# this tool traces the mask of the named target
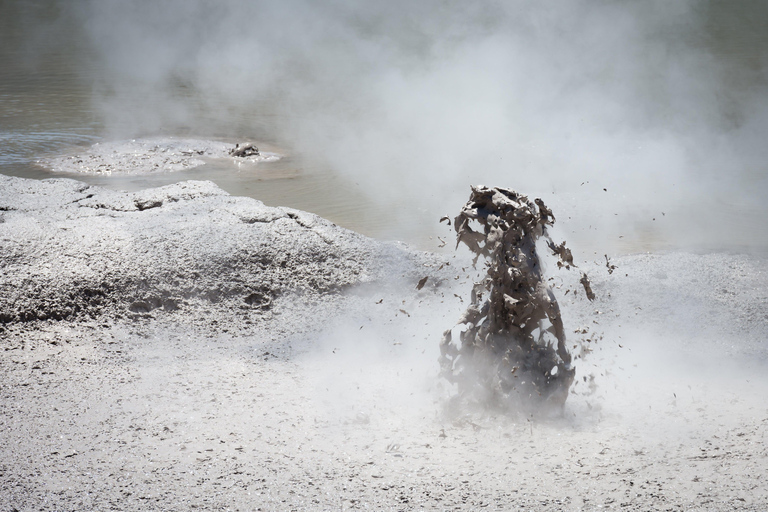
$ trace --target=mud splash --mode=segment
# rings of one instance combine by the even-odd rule
[[[471,303],[457,324],[460,328],[460,345],[453,342],[452,329],[445,331],[441,344],[441,375],[459,387],[452,403],[492,406],[519,411],[527,411],[544,404],[562,406],[565,402],[575,374],[571,355],[566,346],[566,338],[558,303],[552,290],[545,281],[536,247],[537,240],[543,237],[552,253],[558,258],[558,267],[573,267],[573,258],[565,243],[555,244],[547,232],[547,227],[553,225],[556,217],[540,198],[532,202],[525,196],[509,189],[473,186],[470,198],[454,221],[458,245],[463,242],[475,255],[474,264],[483,256],[488,274],[471,290]]]

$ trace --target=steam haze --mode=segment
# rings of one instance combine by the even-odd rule
[[[543,3],[515,1],[474,3],[434,0],[419,2],[185,2],[79,2],[69,13],[82,23],[95,53],[94,100],[112,138],[162,133],[255,138],[279,143],[314,166],[326,166],[360,186],[373,202],[392,206],[393,231],[408,232],[415,215],[429,222],[460,207],[473,183],[511,187],[552,203],[564,233],[591,246],[619,248],[628,240],[640,240],[639,247],[741,249],[765,249],[768,232],[758,219],[765,216],[766,177],[766,60],[768,7],[761,3],[689,2],[578,1]]]
[[[768,379],[768,200],[768,1],[567,0],[544,2],[228,0],[0,0],[0,395],[0,510],[354,509],[641,510],[768,510]],[[526,322],[559,309],[575,374],[564,408],[510,411],[464,404],[457,385],[439,375],[443,332],[492,353],[482,318],[480,293],[503,299],[507,313]],[[458,214],[474,184],[508,188],[542,199],[558,219],[548,234],[572,248],[576,267],[562,264],[543,244],[521,268],[542,276],[523,285],[536,298],[534,314],[515,297],[478,288],[489,267],[464,247],[454,252],[453,229],[438,219]],[[248,141],[286,158],[255,163],[226,157],[227,144]],[[203,165],[178,170],[158,142],[171,140]],[[527,360],[508,369],[509,349],[498,347],[498,365],[524,388]],[[191,140],[220,148],[219,159],[180,143]],[[341,229],[332,222],[376,238],[404,239],[409,245],[382,243]],[[50,156],[73,162],[68,172],[45,166]],[[110,168],[86,159],[98,150],[118,164]],[[547,321],[540,321],[537,344],[547,343]],[[596,298],[588,300],[585,273]]]

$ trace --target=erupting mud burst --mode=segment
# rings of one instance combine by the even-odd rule
[[[549,236],[546,229],[556,221],[551,211],[539,198],[532,202],[527,197],[512,190],[477,186],[455,220],[458,244],[463,242],[475,255],[475,265],[481,255],[486,259],[487,276],[472,288],[471,303],[457,325],[466,327],[460,334],[460,347],[453,343],[451,330],[445,331],[441,344],[441,375],[458,385],[457,401],[469,404],[493,405],[516,410],[524,410],[545,403],[563,406],[575,374],[568,351],[558,303],[553,293],[544,281],[535,241],[543,236],[554,255],[558,256],[558,266],[573,267],[572,255],[564,243],[556,245]],[[471,229],[474,222],[483,227],[482,231]]]

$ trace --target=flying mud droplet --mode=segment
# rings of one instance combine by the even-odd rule
[[[564,405],[575,375],[557,300],[543,277],[535,242],[543,236],[558,261],[558,268],[575,266],[571,252],[564,243],[554,244],[547,232],[547,226],[553,225],[555,218],[551,210],[539,198],[532,202],[526,196],[508,189],[473,186],[470,198],[454,221],[458,244],[463,243],[475,254],[474,264],[483,256],[487,270],[486,276],[472,287],[470,304],[457,324],[462,326],[459,343],[454,343],[451,330],[445,331],[441,344],[441,375],[458,386],[458,392],[449,405],[467,405],[494,406],[509,410],[528,411],[543,404]]]
[[[586,273],[582,273],[582,277],[581,277],[580,281],[583,286],[588,299],[592,301],[596,298],[591,287],[591,284]]]

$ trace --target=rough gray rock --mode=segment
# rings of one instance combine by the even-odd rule
[[[190,181],[134,193],[116,192],[66,179],[36,181],[0,176],[0,323],[86,318],[108,315],[111,319],[179,312],[203,314],[214,307],[218,313],[248,318],[269,312],[281,296],[297,293],[311,298],[335,293],[351,285],[373,281],[387,273],[388,266],[419,256],[399,246],[377,242],[308,213],[286,208],[272,208],[252,198],[232,197],[210,182]]]

